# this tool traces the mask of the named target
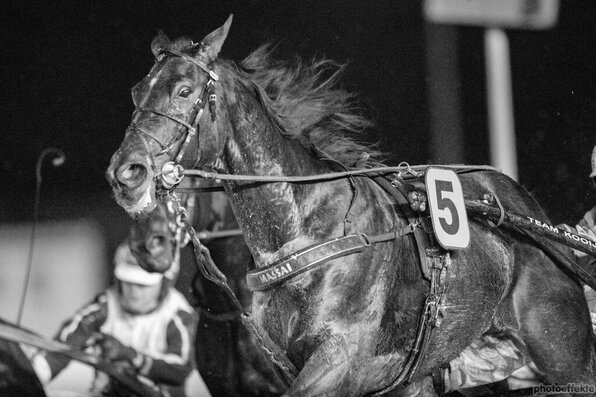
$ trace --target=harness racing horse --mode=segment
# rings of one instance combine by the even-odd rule
[[[420,249],[419,238],[426,212],[419,212],[415,221],[385,183],[406,191],[406,181],[393,171],[368,173],[377,169],[377,152],[352,138],[368,124],[353,109],[352,95],[336,87],[337,77],[333,63],[325,60],[284,62],[272,60],[267,47],[261,47],[239,64],[218,57],[231,23],[231,18],[197,44],[185,38],[171,42],[161,33],[151,43],[156,62],[147,76],[131,90],[136,111],[122,143],[112,158],[107,174],[118,203],[131,214],[151,210],[184,168],[199,174],[205,170],[217,171],[257,268],[249,274],[253,291],[252,312],[247,321],[286,375],[288,396],[357,396],[383,393],[394,388],[406,393],[434,394],[419,386],[422,379],[484,334],[510,338],[545,374],[549,383],[596,384],[594,377],[595,353],[589,315],[582,289],[575,275],[559,267],[529,237],[516,230],[487,223],[485,219],[470,219],[470,241],[467,248],[446,252]],[[465,200],[475,200],[490,194],[498,198],[499,205],[547,223],[545,212],[523,187],[499,172],[483,169],[459,174]],[[429,335],[429,317],[442,320]],[[417,350],[426,350],[426,355],[418,360]],[[430,301],[440,296],[440,305]]]
[[[129,243],[134,253],[142,259],[141,263],[147,263],[156,268],[165,268],[165,264],[176,263],[174,257],[180,257],[180,274],[195,272],[191,285],[193,306],[199,311],[199,321],[195,341],[195,356],[198,370],[213,396],[277,396],[282,394],[284,386],[275,369],[246,328],[241,324],[240,313],[220,288],[197,272],[194,260],[179,252],[185,237],[180,235],[181,230],[173,198],[169,198],[144,216],[136,217],[128,237]],[[202,237],[215,236],[206,240],[206,245],[215,261],[222,264],[221,269],[240,301],[247,309],[250,305],[251,294],[245,283],[246,269],[250,254],[241,235],[230,235],[239,228],[224,193],[214,192],[195,195],[180,194],[180,201],[186,210],[189,220]]]

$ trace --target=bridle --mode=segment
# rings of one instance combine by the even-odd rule
[[[207,103],[208,103],[212,122],[216,121],[216,96],[214,89],[215,82],[219,80],[219,76],[212,70],[211,66],[184,53],[174,50],[163,50],[156,58],[156,62],[161,62],[166,56],[174,56],[179,57],[198,66],[200,70],[207,74],[209,78],[203,87],[200,94],[194,102],[188,115],[184,118],[155,109],[151,109],[143,107],[137,107],[133,114],[133,120],[138,113],[151,113],[171,120],[179,124],[177,132],[169,141],[164,142],[153,133],[144,128],[141,123],[132,122],[127,129],[126,135],[138,135],[150,156],[152,169],[157,182],[162,184],[166,189],[170,189],[182,179],[169,182],[160,177],[161,173],[156,170],[155,158],[165,154],[174,159],[174,164],[180,164],[188,147],[194,136],[198,137],[198,124]],[[154,155],[151,150],[147,138],[157,143],[161,150]],[[183,143],[175,156],[171,155],[172,148],[183,139]],[[194,165],[199,162],[199,154]],[[171,168],[172,162],[167,163]]]

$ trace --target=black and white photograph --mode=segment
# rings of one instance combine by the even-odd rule
[[[0,157],[0,397],[361,397],[596,396],[596,2],[585,0],[330,0],[326,1],[248,0],[7,0],[0,4],[1,127]]]

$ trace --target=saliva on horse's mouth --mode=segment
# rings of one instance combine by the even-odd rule
[[[125,194],[121,188],[120,192],[120,196],[116,195],[116,199],[119,205],[123,207],[125,210],[133,219],[139,216],[143,217],[144,216],[155,209],[157,205],[155,196],[153,193],[153,184],[148,184],[145,190],[140,197],[133,204],[129,204]]]

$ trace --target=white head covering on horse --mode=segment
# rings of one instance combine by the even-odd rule
[[[114,275],[118,280],[129,283],[149,286],[152,285],[156,285],[162,281],[163,275],[160,273],[152,273],[148,272],[141,267],[135,257],[132,253],[127,242],[124,242],[117,247],[114,257],[114,265],[115,263]]]

